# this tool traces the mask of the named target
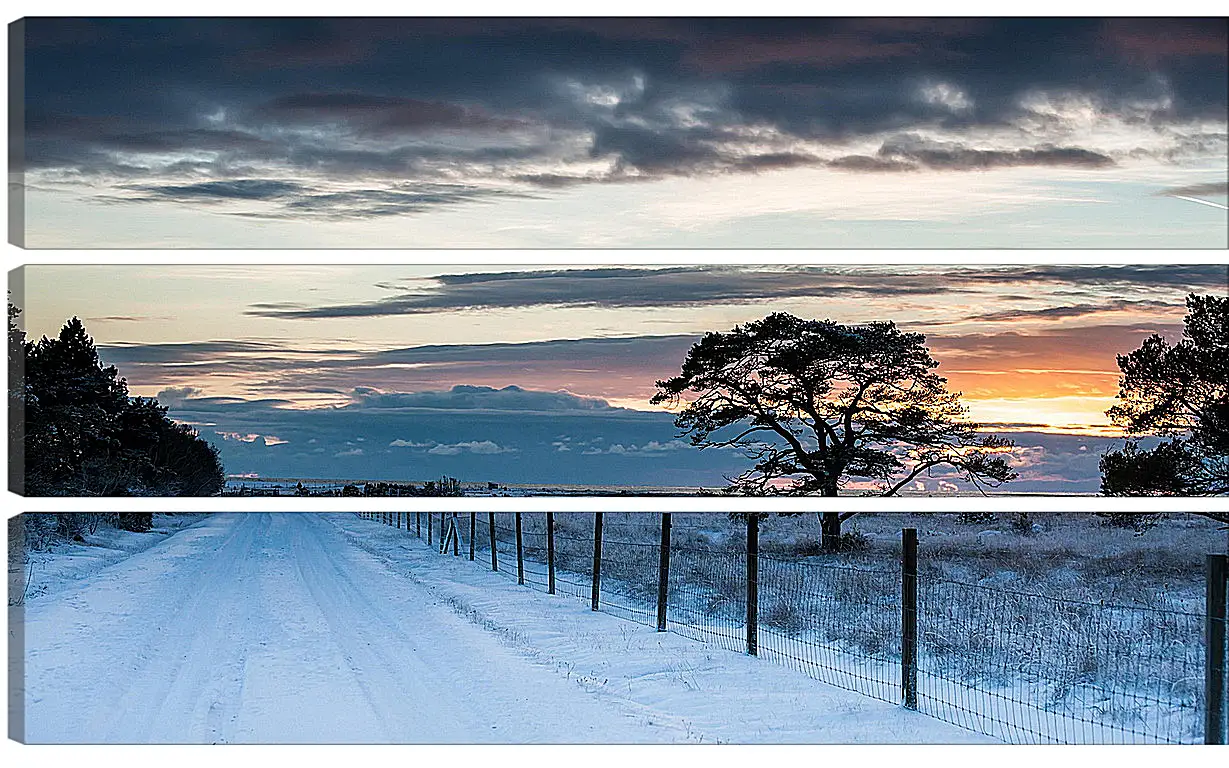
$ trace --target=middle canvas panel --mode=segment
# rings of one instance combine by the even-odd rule
[[[836,495],[1085,494],[1140,491],[1128,469],[1150,447],[1130,410],[1147,394],[1120,388],[1121,357],[1145,346],[1180,347],[1184,332],[1218,308],[1227,277],[1224,265],[901,265],[467,266],[317,265],[38,265],[10,272],[10,488],[26,495],[460,495],[643,494]]]

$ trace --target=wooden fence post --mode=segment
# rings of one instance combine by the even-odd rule
[[[548,579],[548,594],[556,594],[555,571],[555,549],[553,512],[546,512],[547,541]]]
[[[591,601],[591,610],[599,611],[600,579],[602,543],[603,512],[595,512],[594,537]]]
[[[1205,690],[1206,715],[1204,744],[1222,745],[1226,743],[1227,710],[1226,695],[1226,663],[1227,583],[1229,579],[1229,555],[1209,554],[1207,558],[1206,611],[1205,627],[1206,639]]]
[[[427,515],[427,542],[430,547],[433,542],[433,521],[432,514],[428,512]]]
[[[416,536],[421,539],[421,514],[420,510],[415,512]]]
[[[918,572],[917,567],[918,545],[917,530],[913,528],[902,529],[902,644],[901,648],[902,668],[902,695],[903,705],[909,709],[917,710],[917,679],[918,649],[917,636],[918,600]]]
[[[451,526],[453,533],[453,557],[459,557],[459,530],[457,514],[452,512],[451,521]]]
[[[657,605],[657,631],[662,632],[666,631],[667,623],[668,577],[670,556],[671,524],[671,513],[662,513],[661,520],[661,527]]]
[[[747,595],[746,618],[746,635],[747,653],[754,656],[758,655],[758,577],[759,519],[757,513],[749,513],[747,519],[747,544],[746,581]]]
[[[497,549],[496,546],[497,541],[496,537],[495,518],[495,512],[489,513],[489,535],[490,541],[491,563],[492,571],[498,571]]]
[[[470,512],[469,539],[469,560],[474,562],[476,553],[476,512]]]
[[[523,550],[522,527],[522,512],[514,512],[515,516],[515,529],[517,560],[517,566],[518,584],[524,585],[524,561]]]

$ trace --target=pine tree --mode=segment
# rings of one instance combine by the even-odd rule
[[[169,419],[166,408],[150,398],[130,397],[125,379],[119,377],[116,368],[102,364],[96,346],[79,319],[73,317],[54,340],[45,337],[32,344],[21,339],[25,369],[20,391],[10,384],[10,403],[19,400],[24,409],[24,492],[30,495],[210,495],[220,492],[225,476],[215,447],[200,438],[193,429]],[[14,309],[10,307],[10,371],[15,353]]]

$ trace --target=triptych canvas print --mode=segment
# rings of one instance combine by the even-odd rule
[[[9,24],[9,737],[24,744],[1225,743],[1229,499],[1229,25],[1224,18],[28,17]]]

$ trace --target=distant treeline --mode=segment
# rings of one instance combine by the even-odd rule
[[[29,496],[211,496],[221,492],[226,478],[216,448],[201,438],[193,428],[169,419],[166,408],[152,398],[130,397],[126,382],[113,366],[102,366],[94,342],[77,317],[66,323],[57,337],[30,342],[15,321],[21,310],[9,304],[8,315],[10,490]]]
[[[421,485],[410,483],[367,482],[360,486],[351,482],[339,487],[335,485],[313,487],[300,482],[292,487],[279,485],[259,486],[241,485],[237,488],[226,489],[222,495],[235,496],[281,496],[288,495],[304,497],[438,497],[463,495],[460,482],[457,478],[443,477],[437,481],[428,481]]]

